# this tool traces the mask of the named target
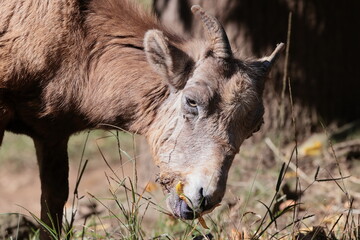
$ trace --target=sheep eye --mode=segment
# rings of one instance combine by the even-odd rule
[[[186,98],[186,101],[187,105],[193,108],[196,108],[197,106],[197,105],[196,101],[193,100],[189,98]]]

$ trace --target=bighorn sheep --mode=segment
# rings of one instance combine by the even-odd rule
[[[168,204],[176,218],[191,219],[219,203],[224,195],[228,172],[234,157],[243,141],[261,126],[264,111],[262,101],[264,80],[283,46],[279,44],[271,56],[252,61],[241,60],[234,55],[224,30],[216,18],[208,14],[199,6],[192,6],[193,13],[201,19],[208,38],[204,40],[185,39],[167,30],[153,17],[140,10],[129,1],[103,0],[70,0],[48,1],[39,0],[25,1],[2,0],[0,14],[0,144],[5,131],[29,135],[34,141],[40,170],[41,186],[41,220],[50,225],[49,214],[61,231],[63,207],[68,197],[68,166],[67,143],[71,134],[87,129],[113,125],[145,135],[152,149],[154,159],[160,170],[159,181],[169,195]],[[191,207],[175,193],[174,186],[178,180],[184,183],[184,193],[191,202]],[[42,239],[47,239],[46,233],[42,232]]]

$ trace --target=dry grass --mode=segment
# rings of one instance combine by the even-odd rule
[[[346,155],[336,156],[337,144],[333,145],[328,141],[325,134],[310,139],[310,143],[299,144],[295,149],[295,142],[280,149],[273,144],[277,139],[266,138],[255,144],[250,142],[244,145],[231,170],[226,196],[221,206],[205,218],[210,230],[203,229],[196,220],[188,222],[177,220],[170,216],[164,205],[165,198],[159,190],[151,190],[154,186],[148,187],[149,192],[135,182],[133,167],[122,168],[118,161],[127,162],[134,166],[134,159],[140,159],[136,152],[128,153],[126,149],[115,147],[120,145],[133,144],[132,135],[120,136],[115,132],[103,132],[101,137],[97,136],[87,141],[79,170],[79,180],[84,167],[86,152],[98,152],[98,157],[91,157],[90,161],[97,160],[98,165],[102,164],[108,166],[104,178],[107,182],[107,194],[99,195],[90,192],[86,193],[81,188],[76,192],[72,209],[67,211],[69,221],[66,230],[71,239],[191,239],[211,236],[215,239],[296,239],[333,239],[359,239],[359,182],[355,170],[360,168],[356,159],[346,159]],[[79,214],[85,208],[89,209],[87,215]],[[83,135],[81,140],[83,147],[87,135]],[[69,216],[71,212],[75,213],[73,221]],[[82,154],[81,146],[76,149]],[[137,167],[141,169],[141,159]],[[93,149],[86,150],[91,144]],[[138,175],[141,182],[141,170]],[[130,150],[137,147],[129,146]],[[75,185],[79,187],[78,180]]]
[[[70,159],[79,163],[77,179],[74,183],[73,197],[67,210],[67,219],[62,238],[75,239],[231,239],[235,240],[250,239],[313,239],[360,240],[360,179],[358,174],[360,170],[359,155],[354,155],[353,146],[359,146],[360,134],[352,134],[350,141],[347,137],[340,139],[336,137],[345,131],[324,128],[323,132],[307,137],[306,141],[298,141],[297,137],[296,116],[286,116],[281,114],[282,118],[293,118],[293,128],[281,131],[294,131],[293,139],[282,139],[279,130],[268,133],[267,137],[255,142],[248,142],[243,145],[240,153],[236,158],[230,173],[226,195],[220,207],[205,217],[209,230],[203,229],[196,221],[183,221],[174,219],[164,206],[165,197],[153,181],[146,185],[141,172],[147,170],[145,162],[149,154],[141,151],[133,135],[115,131],[91,133],[90,138],[86,135],[73,137],[69,145]],[[23,159],[31,159],[34,164],[34,156],[32,142],[25,138],[17,138],[8,134],[0,151],[1,159],[0,164],[6,168],[20,169],[32,164]],[[107,181],[106,190],[101,193],[85,192],[81,189],[82,174],[87,171],[88,160],[97,163],[91,167],[107,166],[103,178]],[[284,82],[291,92],[290,78],[284,75]],[[32,239],[38,239],[38,232],[27,234]],[[18,232],[14,232],[11,239],[16,239]],[[4,233],[0,233],[0,237],[6,238]],[[40,220],[33,216],[41,225]]]

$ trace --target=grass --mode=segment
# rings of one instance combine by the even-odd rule
[[[357,192],[356,185],[352,184],[351,169],[345,159],[337,159],[333,146],[328,142],[328,148],[323,148],[321,154],[316,156],[297,156],[299,161],[295,169],[290,169],[290,163],[295,163],[297,148],[293,143],[281,150],[266,143],[273,140],[268,139],[257,144],[247,143],[235,161],[230,174],[227,193],[221,206],[205,218],[210,230],[203,229],[196,221],[185,222],[172,218],[164,205],[165,200],[159,190],[147,192],[137,183],[133,174],[141,174],[120,166],[119,161],[128,162],[135,166],[133,160],[138,158],[133,135],[126,135],[115,132],[93,132],[87,140],[87,135],[79,136],[79,145],[76,147],[79,167],[77,180],[75,184],[71,212],[75,214],[69,219],[63,239],[68,235],[70,239],[192,239],[209,238],[210,234],[215,239],[295,239],[295,236],[303,236],[303,239],[311,239],[304,236],[319,235],[313,239],[359,239],[359,197],[351,194]],[[81,189],[81,177],[86,170],[88,152],[93,155],[95,151],[99,157],[97,164],[107,165],[107,170],[104,174],[107,184],[107,195],[99,195],[90,192],[84,193]],[[94,209],[85,217],[78,214],[79,209],[85,201]],[[259,153],[263,152],[274,158],[270,168]],[[128,153],[124,148],[113,147],[119,145],[130,148]],[[306,177],[299,177],[299,169]],[[38,239],[36,231],[32,239]],[[329,238],[319,238],[320,234]],[[78,141],[73,139],[74,144]],[[327,158],[330,153],[331,159]]]
[[[240,153],[235,159],[229,176],[227,192],[221,206],[205,217],[209,230],[203,229],[196,221],[183,221],[174,219],[165,207],[165,198],[159,190],[151,190],[149,186],[156,186],[152,181],[145,187],[140,185],[144,161],[140,158],[149,155],[139,151],[137,136],[117,131],[96,131],[71,138],[69,153],[70,159],[78,164],[77,177],[73,184],[73,194],[67,214],[62,239],[231,239],[235,240],[250,239],[313,239],[360,240],[360,208],[359,204],[360,180],[356,174],[360,164],[346,155],[338,156],[336,144],[346,140],[350,134],[352,140],[360,138],[359,134],[351,130],[354,126],[347,127],[342,133],[328,134],[328,130],[324,127],[323,135],[328,142],[310,143],[311,148],[302,146],[296,135],[296,117],[292,115],[294,140],[283,139],[281,130],[269,133],[267,138],[255,144],[251,140],[243,145]],[[0,165],[20,171],[35,163],[33,145],[30,139],[7,134],[4,144],[0,150]],[[82,190],[83,175],[91,169],[106,165],[103,178],[108,183],[104,185],[105,191],[95,193]],[[282,100],[285,96],[286,83],[291,94],[290,78],[285,74],[283,84]],[[29,239],[38,239],[38,231],[34,230],[27,234]],[[17,239],[20,227],[19,221],[15,232],[10,239]],[[59,238],[51,225],[48,230],[53,233],[54,239]],[[281,122],[286,117],[283,112],[284,106],[281,106]],[[31,213],[29,215],[41,225],[41,221]],[[6,238],[2,224],[0,237]],[[151,2],[144,0],[143,4],[149,6]],[[289,30],[292,25],[289,16]],[[83,213],[85,205],[87,212]]]

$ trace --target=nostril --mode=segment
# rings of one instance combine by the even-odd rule
[[[201,205],[200,206],[202,210],[203,211],[207,210],[207,204],[208,206],[207,201],[208,200],[204,197],[202,197],[201,201]]]
[[[201,187],[199,191],[200,197],[200,207],[202,211],[208,210],[208,201],[206,197],[204,195],[204,189],[202,188]]]
[[[199,191],[200,196],[203,197],[204,196],[203,192],[203,188],[201,187]]]

